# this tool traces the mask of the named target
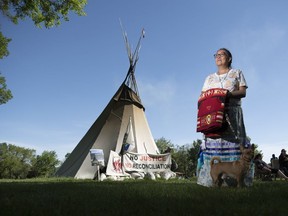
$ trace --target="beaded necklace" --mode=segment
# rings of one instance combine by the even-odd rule
[[[226,73],[225,77],[222,77],[221,74],[216,73],[218,78],[221,85],[221,88],[223,88],[223,83],[226,79],[228,75],[228,74],[230,71],[230,70]],[[221,77],[220,78],[220,76],[221,76]]]

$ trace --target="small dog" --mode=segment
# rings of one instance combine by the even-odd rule
[[[218,185],[220,188],[223,182],[222,176],[225,174],[225,175],[236,179],[237,183],[237,187],[243,187],[244,185],[244,178],[249,168],[254,155],[255,146],[253,145],[249,148],[243,148],[241,144],[240,147],[241,155],[239,161],[227,162],[221,162],[221,159],[218,157],[213,157],[210,162],[211,168],[210,174],[212,178],[214,186]],[[216,164],[215,161],[219,161]]]

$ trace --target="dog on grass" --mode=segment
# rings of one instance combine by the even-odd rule
[[[253,160],[255,147],[253,144],[250,148],[243,148],[240,144],[240,149],[241,153],[240,160],[231,162],[222,162],[220,158],[218,157],[213,157],[210,162],[211,168],[210,174],[212,178],[214,186],[219,186],[220,188],[222,184],[224,180],[223,180],[222,176],[225,175],[230,177],[236,179],[237,183],[237,187],[243,187],[244,185],[244,179],[246,174],[250,167],[251,161]]]

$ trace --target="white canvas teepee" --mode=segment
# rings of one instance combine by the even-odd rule
[[[127,146],[129,144],[127,151],[143,154],[160,154],[152,136],[144,111],[144,107],[142,104],[140,99],[134,74],[139,52],[141,38],[145,35],[143,30],[135,51],[132,55],[126,33],[124,36],[129,57],[130,65],[127,75],[125,79],[106,107],[88,131],[75,148],[56,173],[57,176],[62,176],[93,179],[98,168],[91,165],[90,150],[93,149],[103,149],[105,165],[107,164],[111,150],[117,153],[123,153],[123,144]]]

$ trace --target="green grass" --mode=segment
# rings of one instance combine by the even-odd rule
[[[5,180],[0,180],[0,215],[62,215],[140,215],[222,215],[288,215],[287,211],[288,195],[288,182],[279,180],[271,182],[254,181],[253,186],[248,188],[208,188],[197,185],[195,179],[189,180],[150,181],[146,180],[115,182],[100,182],[89,180],[77,180],[69,179],[47,179],[25,180],[17,180],[13,181]]]

